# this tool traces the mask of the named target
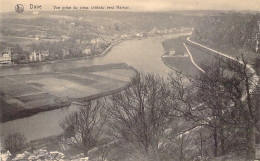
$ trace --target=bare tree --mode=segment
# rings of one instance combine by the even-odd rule
[[[131,81],[131,87],[110,97],[110,102],[107,109],[109,117],[111,121],[110,125],[112,133],[117,139],[121,139],[133,145],[138,145],[140,149],[142,146],[145,156],[150,160],[161,160],[159,150],[159,144],[162,140],[165,134],[165,130],[172,127],[175,117],[172,117],[175,111],[172,111],[169,105],[170,101],[170,96],[169,85],[161,77],[150,74],[144,74],[138,73]]]
[[[13,132],[15,133],[11,133],[8,135],[7,136],[4,141],[4,145],[5,149],[11,152],[12,154],[21,151],[24,146],[26,142],[26,137],[22,134],[19,132]]]
[[[257,75],[252,67],[249,63],[245,58],[243,54],[241,55],[241,59],[238,63],[238,61],[232,62],[234,61],[228,61],[227,65],[229,70],[233,72],[235,76],[238,80],[239,84],[237,85],[242,92],[243,96],[238,107],[240,107],[239,110],[244,113],[238,115],[244,119],[245,131],[246,132],[247,148],[246,146],[247,155],[250,159],[255,157],[255,138],[256,134],[257,122],[259,118],[259,104],[258,106],[259,99],[259,95],[260,93],[258,83],[259,80]]]
[[[258,89],[255,79],[256,75],[242,55],[242,61],[236,60],[231,60],[217,59],[213,62],[200,65],[206,71],[196,77],[189,79],[179,74],[171,77],[171,82],[174,97],[182,102],[183,106],[177,110],[185,118],[194,122],[198,125],[211,129],[212,131],[214,143],[214,156],[224,155],[229,152],[236,151],[238,146],[238,138],[244,137],[248,141],[241,141],[241,143],[246,144],[242,150],[248,154],[252,159],[254,155],[254,148],[255,127],[256,121],[255,112],[257,109],[256,89]],[[184,80],[189,81],[185,85]]]
[[[106,116],[102,110],[102,105],[101,100],[93,100],[95,101],[90,101],[86,103],[77,111],[72,112],[72,113],[65,117],[65,119],[61,121],[60,125],[63,129],[64,130],[63,137],[62,136],[64,145],[70,148],[75,148],[83,151],[86,156],[88,155],[88,151],[93,148],[98,144],[99,139],[101,136],[103,131],[102,130],[106,120]]]

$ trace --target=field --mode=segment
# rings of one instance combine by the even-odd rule
[[[179,37],[177,38],[169,39],[164,41],[162,44],[164,48],[165,52],[173,51],[173,50],[179,53],[184,53],[184,55],[169,56],[168,57],[166,53],[162,58],[162,61],[169,67],[175,70],[183,72],[184,74],[193,75],[198,73],[199,72],[197,68],[191,63],[190,57],[189,57],[186,49],[183,44],[184,40],[185,42],[186,37]]]
[[[0,77],[0,99],[1,121],[7,121],[27,116],[41,111],[45,111],[70,105],[71,102],[81,102],[108,94],[113,91],[125,87],[128,83],[130,79],[135,73],[132,68],[124,64],[111,64],[107,65],[102,65],[87,67],[65,70],[57,72],[53,72],[21,75],[15,75]]]
[[[169,67],[175,70],[183,72],[184,74],[193,75],[198,74],[199,72],[199,71],[191,62],[189,57],[163,57],[162,59],[165,64]]]
[[[173,50],[179,52],[185,53],[186,51],[185,47],[183,45],[184,40],[185,42],[186,36],[182,37],[181,37],[170,39],[165,40],[162,44],[164,48],[165,52],[168,52]]]
[[[194,61],[197,65],[201,66],[201,64],[208,62],[210,63],[213,62],[216,57],[216,55],[199,47],[192,45],[191,44],[187,42],[185,37],[179,37],[181,38],[176,38],[167,40],[163,42],[163,44],[165,51],[177,50],[181,52],[187,53],[186,49],[183,44],[183,42],[185,42],[189,50],[192,55]],[[190,75],[194,75],[199,73],[199,71],[192,63],[190,59],[190,56],[186,57],[183,57],[174,56],[170,57],[163,57],[162,59],[166,65],[172,68]]]

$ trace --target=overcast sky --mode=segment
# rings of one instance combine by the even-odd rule
[[[60,6],[86,6],[90,7],[99,5],[100,6],[112,6],[116,5],[129,6],[131,9],[131,11],[157,11],[180,10],[236,10],[247,10],[260,11],[260,0],[1,0],[0,11],[3,12],[14,12],[15,4],[23,4],[26,11],[30,10],[29,8],[30,4],[40,5],[44,6],[42,10],[53,10],[53,5]]]

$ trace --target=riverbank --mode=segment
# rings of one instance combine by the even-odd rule
[[[113,43],[106,48],[102,53],[95,55],[88,55],[80,57],[64,59],[60,60],[52,60],[40,62],[32,62],[24,64],[16,64],[4,65],[0,66],[0,71],[1,69],[12,68],[27,67],[31,66],[35,66],[49,64],[65,62],[72,61],[80,60],[85,59],[90,59],[92,58],[106,55],[114,46],[124,41],[129,40],[131,39],[121,39],[119,40],[118,40]]]
[[[138,40],[142,40],[148,38],[157,37],[161,37],[167,35],[178,34],[185,33],[187,32],[181,32],[179,33],[174,33],[162,35],[154,35],[146,37],[139,38],[135,37],[130,38],[122,39],[117,40],[107,47],[102,53],[95,55],[88,55],[80,57],[64,59],[60,60],[51,60],[40,62],[32,62],[24,64],[14,64],[4,65],[0,66],[0,70],[3,69],[14,68],[35,66],[48,64],[52,64],[65,62],[81,60],[87,59],[91,59],[97,57],[104,56],[111,51],[113,47],[125,41],[130,40],[134,40],[134,39]]]

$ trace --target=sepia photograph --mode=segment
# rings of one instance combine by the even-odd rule
[[[0,0],[0,161],[170,161],[260,161],[260,0]]]

